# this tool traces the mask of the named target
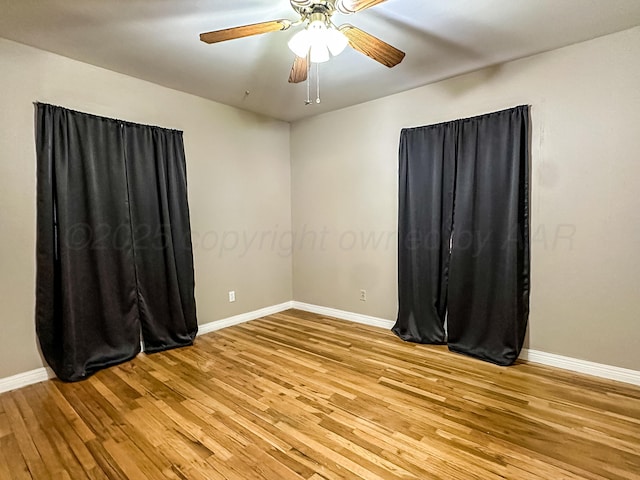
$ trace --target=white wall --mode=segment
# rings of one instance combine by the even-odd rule
[[[397,222],[397,153],[400,128],[430,124],[494,111],[522,104],[532,104],[532,289],[528,348],[631,369],[640,369],[640,27],[470,74],[292,124],[291,138],[293,223],[299,235],[294,257],[294,300],[395,320],[397,308],[397,271],[395,233]],[[367,289],[368,301],[359,301],[359,289]],[[370,235],[381,243],[365,244]]]
[[[130,121],[183,130],[186,150],[196,277],[196,298],[199,322],[204,323],[291,300],[291,260],[285,232],[291,228],[290,195],[289,125],[35,49],[0,39],[0,303],[0,378],[37,368],[43,365],[37,347],[34,323],[35,285],[35,221],[36,193],[34,129],[34,101],[51,103],[82,111]],[[227,303],[228,290],[236,290],[237,303]],[[251,238],[264,238],[262,246]]]

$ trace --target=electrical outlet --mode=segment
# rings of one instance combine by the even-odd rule
[[[236,302],[235,291],[229,291],[228,295],[229,297],[229,302]]]
[[[360,301],[366,301],[367,299],[367,294],[366,290],[362,289],[361,291],[360,289]]]

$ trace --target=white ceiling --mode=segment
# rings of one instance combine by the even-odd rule
[[[293,58],[286,45],[294,31],[278,32],[211,45],[199,42],[199,34],[208,31],[281,18],[297,19],[287,0],[0,0],[0,36],[118,72],[279,119],[291,121],[389,95],[480,68],[627,29],[640,24],[640,0],[392,0],[352,16],[335,15],[334,24],[352,23],[408,53],[402,64],[391,70],[351,49],[321,66],[322,105],[305,106],[306,84],[291,85],[287,81]]]

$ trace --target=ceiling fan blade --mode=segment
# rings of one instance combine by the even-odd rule
[[[307,80],[308,70],[308,61],[307,57],[300,57],[296,56],[290,74],[289,79],[289,83],[300,83]]]
[[[338,0],[338,9],[345,13],[355,13],[361,11],[379,4],[384,2],[387,0]]]
[[[405,56],[405,53],[372,35],[365,32],[356,27],[346,24],[338,28],[348,38],[350,46],[354,49],[366,55],[384,65],[390,68],[394,67],[402,61]]]
[[[214,31],[200,34],[200,40],[206,43],[211,44],[225,41],[240,38],[288,29],[291,25],[290,20],[275,20],[273,21],[265,22],[237,27]]]

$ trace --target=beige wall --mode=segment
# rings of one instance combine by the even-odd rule
[[[0,302],[0,378],[37,368],[43,365],[37,349],[34,325],[35,245],[35,192],[34,101],[46,102],[101,115],[183,130],[187,157],[190,207],[195,250],[196,294],[199,322],[204,323],[291,300],[291,261],[285,233],[290,227],[290,192],[289,125],[58,56],[0,39]],[[237,303],[228,304],[228,290],[236,290]],[[262,246],[251,238],[263,237]]]
[[[481,71],[350,108],[294,123],[291,134],[293,223],[299,235],[293,258],[295,300],[394,320],[397,307],[395,240],[388,242],[388,233],[397,230],[397,151],[400,129],[476,115],[522,104],[532,104],[532,294],[528,348],[639,370],[640,366],[640,27],[624,32]],[[359,301],[359,289],[367,289],[368,301]],[[363,244],[372,234],[380,243]]]

